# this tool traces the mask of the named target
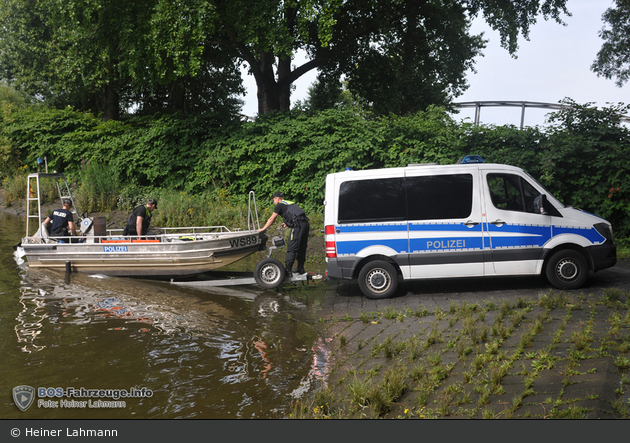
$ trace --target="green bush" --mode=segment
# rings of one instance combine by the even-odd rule
[[[104,164],[93,162],[85,162],[82,169],[77,177],[78,187],[72,191],[77,205],[80,210],[90,212],[94,211],[103,212],[116,209],[121,186],[118,177],[118,170],[110,164]]]
[[[27,187],[28,167],[25,165],[20,167],[15,171],[4,178],[2,184],[4,189],[5,205],[10,207],[15,201],[22,205],[26,205]],[[39,193],[41,201],[40,203],[57,202],[61,203],[60,198],[60,191],[65,191],[65,189],[58,187],[64,183],[52,178],[42,178],[39,184],[40,188]],[[36,196],[36,188],[35,181],[31,180],[30,194],[32,198]]]
[[[240,227],[244,229],[247,225],[247,196],[231,197],[225,190],[209,191],[199,194],[190,194],[185,191],[179,191],[163,189],[157,196],[159,209],[156,213],[155,220],[156,225],[163,226],[191,227],[196,226],[225,226],[229,228]]]
[[[3,164],[5,174],[13,174],[22,163],[34,169],[36,157],[47,157],[50,170],[64,172],[73,179],[88,208],[98,208],[98,200],[103,200],[104,208],[112,207],[112,196],[116,195],[118,208],[129,210],[151,198],[160,198],[168,205],[158,204],[164,222],[220,224],[244,219],[240,206],[253,189],[263,210],[268,210],[270,194],[279,189],[311,213],[323,211],[325,175],[351,167],[357,169],[403,166],[412,163],[432,162],[449,165],[465,154],[480,154],[487,162],[508,163],[524,168],[564,203],[599,215],[611,221],[617,238],[630,239],[630,184],[627,161],[630,156],[630,139],[628,129],[620,123],[620,115],[627,112],[628,107],[620,106],[598,109],[589,104],[579,105],[567,100],[564,109],[553,114],[548,127],[519,129],[513,126],[489,126],[455,122],[443,109],[435,108],[404,117],[393,115],[375,118],[352,109],[331,109],[309,115],[300,112],[262,116],[254,122],[240,122],[215,116],[158,115],[104,123],[93,116],[68,109],[56,110],[37,105],[17,106],[0,115],[0,161],[5,157],[13,161]],[[90,176],[82,169],[83,163],[108,166]],[[208,217],[209,210],[218,212]]]
[[[15,201],[23,203],[26,196],[28,168],[24,166],[19,168],[5,177],[2,182],[4,193],[5,204],[7,207],[12,206]]]

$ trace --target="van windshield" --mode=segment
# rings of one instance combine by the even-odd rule
[[[561,208],[565,208],[566,206],[559,200],[549,191],[535,179],[526,171],[523,171],[528,178],[536,185],[546,193],[548,197],[548,200],[553,204],[560,207]]]

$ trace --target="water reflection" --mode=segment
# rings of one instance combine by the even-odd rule
[[[306,300],[281,292],[267,292],[254,287],[213,288],[208,290],[182,288],[165,283],[115,278],[99,278],[78,274],[65,275],[57,272],[30,269],[11,260],[19,285],[6,284],[2,291],[3,325],[11,324],[13,337],[3,336],[7,356],[0,366],[9,388],[19,385],[125,389],[147,387],[155,392],[151,399],[130,400],[124,410],[53,410],[33,408],[28,418],[269,418],[282,417],[290,401],[308,395],[325,383],[330,362],[327,344],[313,327],[313,306],[322,300]],[[14,405],[4,402],[0,407],[3,418],[24,418]],[[9,343],[17,341],[14,352]],[[4,244],[1,254],[9,254]]]

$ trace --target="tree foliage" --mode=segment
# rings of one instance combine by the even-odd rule
[[[0,76],[33,96],[41,96],[50,104],[61,107],[69,105],[83,111],[102,112],[104,120],[118,119],[121,113],[134,105],[146,112],[202,109],[235,113],[241,105],[233,96],[242,92],[241,80],[233,59],[228,54],[199,45],[213,30],[212,6],[203,1],[137,0],[132,1],[116,0],[0,0],[0,19],[3,35],[0,41]]]
[[[352,14],[340,18],[336,39],[344,42],[333,50],[318,49],[319,56],[323,58],[322,71],[330,73],[328,77],[333,79],[345,76],[348,80],[348,88],[366,101],[376,114],[383,115],[390,113],[404,114],[426,109],[429,105],[445,105],[458,96],[467,88],[465,73],[474,68],[474,58],[480,54],[486,43],[480,35],[475,36],[469,35],[470,26],[469,11],[459,2],[422,2],[408,1],[404,2],[375,2],[373,6],[377,11],[374,17],[357,17]],[[351,38],[357,28],[369,30],[370,34],[359,38]]]
[[[205,112],[235,112],[240,103],[234,97],[243,92],[237,62],[245,64],[256,81],[260,115],[290,109],[291,84],[311,69],[319,69],[337,82],[342,75],[348,79],[352,91],[369,102],[377,114],[417,112],[431,105],[443,105],[466,90],[465,75],[485,46],[482,35],[470,35],[470,22],[479,15],[500,33],[504,47],[514,54],[519,36],[527,38],[530,26],[540,17],[560,21],[561,14],[568,14],[564,0],[447,0],[269,0],[263,1],[219,0],[0,0],[0,22],[3,28],[0,43],[0,76],[12,82],[15,86],[60,108],[70,105],[77,109],[103,113],[104,120],[116,119],[129,108],[144,114],[162,111]],[[297,51],[307,53],[308,61],[296,67],[295,58]]]
[[[557,196],[570,204],[597,214],[611,221],[615,227],[626,226],[621,231],[628,237],[628,215],[630,211],[630,166],[627,161],[630,156],[630,129],[621,123],[621,117],[630,110],[630,106],[619,104],[600,109],[590,103],[578,104],[570,100],[565,100],[566,107],[562,110],[554,113],[550,121],[555,124],[545,158],[545,167],[550,177],[549,184]]]
[[[602,17],[603,21],[610,26],[608,28],[604,27],[599,33],[604,42],[591,68],[595,72],[600,76],[610,79],[616,78],[616,84],[620,87],[627,82],[630,77],[630,2],[623,0],[615,0],[615,6],[606,10]]]
[[[443,105],[466,90],[465,72],[473,67],[474,59],[486,45],[481,36],[470,35],[470,24],[474,17],[481,15],[501,36],[503,46],[511,53],[516,52],[519,35],[528,38],[530,27],[540,16],[561,22],[561,14],[569,14],[565,6],[566,0],[523,0],[518,2],[486,0],[465,1],[415,0],[277,0],[265,2],[217,2],[217,12],[222,24],[217,33],[219,40],[233,46],[255,77],[258,89],[259,116],[276,110],[285,111],[290,108],[290,85],[303,74],[318,67],[332,79],[346,76],[350,82],[350,89],[373,104],[375,111],[381,114],[413,112],[424,109],[430,104]],[[292,60],[298,48],[308,53],[308,61],[298,66],[292,66]]]

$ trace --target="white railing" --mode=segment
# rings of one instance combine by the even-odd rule
[[[514,107],[521,108],[520,129],[523,129],[525,118],[525,108],[531,108],[548,109],[551,111],[561,110],[567,108],[568,106],[556,103],[533,102],[525,101],[472,101],[468,102],[460,102],[451,104],[456,108],[475,108],[475,112],[474,123],[479,125],[480,119],[481,108],[486,107]],[[625,116],[621,116],[621,121],[625,123],[630,123],[630,116]]]

